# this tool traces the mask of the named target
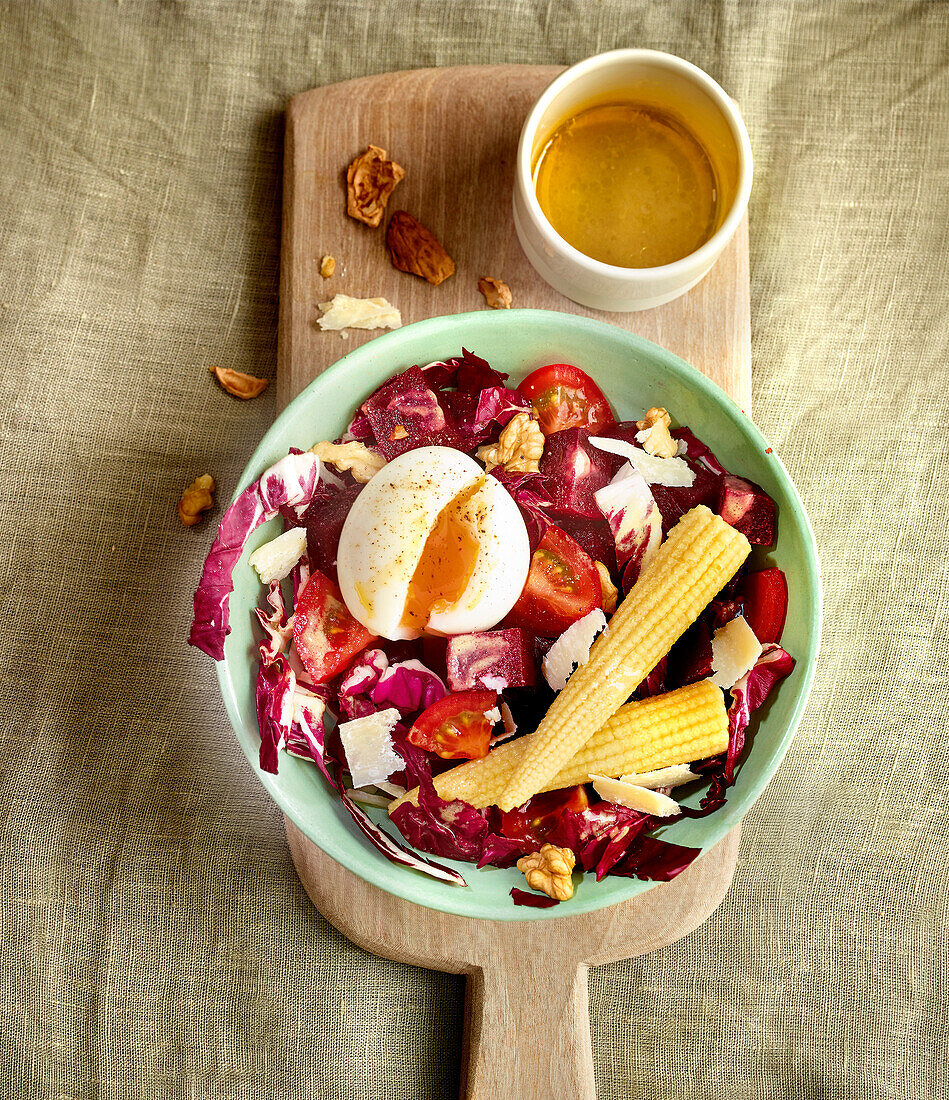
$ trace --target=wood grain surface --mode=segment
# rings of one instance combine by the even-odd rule
[[[317,328],[318,304],[340,291],[357,297],[386,297],[402,311],[403,323],[486,307],[476,285],[481,274],[501,278],[511,287],[516,307],[556,309],[606,320],[661,344],[704,371],[750,412],[750,325],[747,224],[743,225],[710,274],[684,297],[651,311],[605,314],[575,305],[543,283],[524,258],[514,233],[511,211],[513,164],[520,126],[533,100],[560,69],[551,67],[491,66],[410,71],[360,79],[307,92],[290,100],[286,128],[277,393],[281,408],[336,359],[377,333],[351,331],[346,340]],[[307,893],[324,916],[356,944],[379,956],[467,976],[465,1053],[460,1095],[478,1100],[592,1100],[595,1096],[587,998],[588,967],[643,954],[675,942],[705,921],[723,900],[733,877],[739,838],[738,827],[678,878],[629,901],[594,913],[540,921],[491,922],[444,914],[403,901],[363,881],[328,857],[287,819],[286,830],[292,857]],[[391,267],[384,245],[384,226],[371,230],[345,215],[345,166],[370,143],[382,146],[407,170],[388,207],[409,210],[441,239],[457,264],[456,274],[437,287]],[[335,276],[325,280],[318,273],[323,254],[337,260]]]

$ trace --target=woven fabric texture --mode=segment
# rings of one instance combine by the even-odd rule
[[[827,587],[823,654],[811,704],[787,760],[746,821],[735,883],[718,913],[686,940],[653,955],[591,973],[593,1039],[600,1098],[945,1098],[949,841],[945,720],[949,674],[949,526],[946,522],[949,200],[949,6],[944,3],[726,3],[510,0],[253,3],[33,2],[0,3],[0,497],[3,507],[0,763],[0,1097],[69,1100],[237,1098],[433,1100],[457,1095],[464,982],[370,957],[344,940],[310,906],[291,868],[279,814],[249,770],[227,723],[211,663],[185,645],[192,591],[211,537],[210,524],[184,531],[174,506],[195,475],[211,471],[224,501],[274,413],[272,388],[249,404],[223,394],[207,371],[217,363],[273,378],[275,367],[283,105],[292,94],[323,83],[400,68],[482,62],[568,63],[615,46],[650,46],[683,55],[714,74],[742,105],[756,156],[756,184],[750,208],[755,417],[784,457],[815,524]]]

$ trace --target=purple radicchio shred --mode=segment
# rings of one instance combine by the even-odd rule
[[[518,840],[494,833],[488,833],[484,839],[482,852],[477,865],[479,869],[487,865],[491,865],[503,868],[514,866],[519,859],[533,851],[533,846]]]
[[[727,784],[732,784],[736,764],[744,748],[746,730],[750,720],[750,715],[764,703],[773,688],[779,680],[790,674],[795,665],[794,659],[776,643],[769,643],[764,646],[755,666],[730,689],[732,700],[728,710],[730,734],[725,766],[724,777]]]
[[[650,881],[670,881],[688,867],[701,853],[701,849],[682,846],[658,838],[647,836],[640,836],[611,868],[610,874],[622,877],[634,877]]]
[[[263,523],[276,516],[281,506],[299,507],[309,503],[317,484],[321,464],[314,454],[289,454],[266,471],[259,480],[248,487],[227,510],[221,522],[218,534],[207,557],[199,584],[194,596],[194,617],[188,641],[216,660],[224,658],[224,641],[229,632],[228,601],[233,586],[232,573],[250,534]]]
[[[265,658],[262,643],[256,690],[257,714],[261,738],[259,759],[261,769],[272,774],[277,774],[279,750],[285,746],[293,720],[294,675],[286,659],[281,653],[272,659]]]
[[[392,813],[391,819],[402,835],[413,847],[436,856],[474,862],[480,858],[488,832],[488,824],[484,813],[461,801],[445,802],[438,798],[429,779],[419,785],[418,806],[405,802]]]
[[[495,466],[490,472],[504,487],[518,505],[527,527],[532,552],[536,549],[552,522],[548,514],[550,502],[546,492],[546,480],[541,474],[532,472],[518,473],[510,473],[501,466]]]
[[[443,390],[453,387],[462,392],[473,393],[492,387],[503,387],[509,375],[492,369],[487,361],[463,348],[460,356],[427,365],[423,370],[426,383],[434,389]]]
[[[520,906],[525,906],[542,909],[550,908],[559,904],[558,900],[545,895],[534,894],[523,890],[517,887],[513,887],[510,892],[514,904]]]

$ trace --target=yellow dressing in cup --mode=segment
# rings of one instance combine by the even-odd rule
[[[668,111],[642,103],[618,102],[590,106],[558,124],[541,148],[533,170],[534,187],[542,211],[557,233],[580,252],[603,263],[630,268],[658,267],[684,258],[705,244],[717,230],[728,202],[710,153],[687,124]]]

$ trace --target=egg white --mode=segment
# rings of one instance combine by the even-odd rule
[[[381,468],[358,495],[343,526],[338,551],[338,576],[341,593],[351,615],[378,636],[394,640],[418,638],[420,632],[402,625],[408,589],[432,527],[441,511],[457,496],[484,476],[484,470],[474,459],[453,448],[429,447],[410,450]],[[467,519],[478,538],[479,550],[471,579],[457,603],[432,618],[427,632],[443,634],[470,632],[492,627],[508,612],[522,590],[530,564],[530,549],[526,528],[516,504],[500,483],[489,476],[467,504]]]
[[[517,504],[498,480],[488,476],[479,490],[471,498],[465,510],[465,520],[476,533],[479,549],[472,575],[462,596],[449,608],[430,617],[427,633],[446,635],[477,632],[493,627],[510,611],[524,587],[530,566],[531,554],[528,533]]]

